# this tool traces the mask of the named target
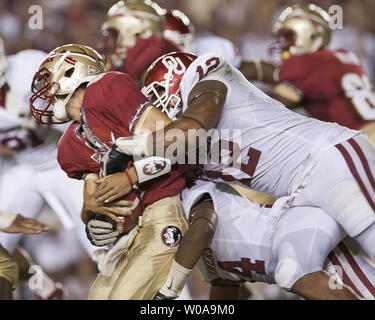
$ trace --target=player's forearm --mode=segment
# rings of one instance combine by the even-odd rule
[[[88,222],[89,218],[92,213],[90,212],[88,204],[90,200],[94,195],[97,189],[97,185],[93,181],[98,178],[98,174],[91,173],[86,176],[84,186],[84,203],[81,212],[81,219],[85,224]]]
[[[180,294],[184,286],[187,279],[201,255],[204,249],[208,246],[210,239],[214,234],[216,223],[216,215],[211,202],[201,202],[191,210],[191,225],[184,236],[176,254],[170,271],[166,281],[159,292],[169,298],[177,298]]]
[[[195,91],[190,94],[189,106],[185,112],[181,115],[179,120],[174,121],[165,126],[163,130],[159,130],[153,133],[152,137],[153,147],[153,154],[162,155],[162,153],[166,154],[166,157],[169,157],[168,148],[173,145],[173,150],[179,150],[176,144],[183,147],[186,152],[198,146],[198,140],[203,132],[206,133],[211,129],[216,127],[219,120],[224,103],[227,91],[226,87],[222,84],[219,85],[219,89],[217,90],[206,85],[198,86],[200,83],[191,91]],[[212,91],[199,91],[204,89],[210,90]],[[176,156],[174,153],[172,156]]]
[[[175,256],[175,261],[184,267],[188,269],[192,269],[196,264],[200,257],[203,251],[208,245],[209,241],[212,236],[214,232],[214,228],[209,224],[207,220],[203,219],[198,219],[194,224],[190,226],[184,237],[184,239],[181,243],[179,248]]]
[[[250,61],[242,61],[240,68],[239,68],[243,75],[250,81],[261,81],[265,83],[273,84],[277,83],[278,79],[278,71],[277,67],[270,63],[264,61],[258,60],[254,60]]]
[[[182,118],[184,119],[177,120],[170,123],[165,127],[161,130],[156,131],[152,135],[152,153],[155,155],[159,155],[163,156],[167,154],[168,149],[172,144],[175,146],[174,150],[178,149],[176,147],[176,143],[183,146],[186,153],[191,148],[196,140],[195,132],[200,129],[201,129],[201,125],[196,121],[186,118]]]

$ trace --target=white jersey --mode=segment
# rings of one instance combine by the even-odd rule
[[[280,208],[280,217],[275,224],[273,209],[278,205],[278,200],[272,209],[267,207],[252,203],[227,185],[197,180],[193,186],[182,191],[182,204],[188,220],[192,208],[206,192],[210,195],[218,220],[215,233],[209,245],[204,251],[198,263],[201,274],[204,280],[208,282],[214,282],[217,278],[237,282],[250,281],[264,282],[272,284],[277,282],[279,286],[290,290],[296,281],[307,274],[319,271],[324,269],[332,274],[336,274],[338,283],[342,282],[349,286],[360,296],[367,299],[375,299],[375,264],[369,257],[351,238],[347,238],[343,241],[345,234],[335,221],[320,209],[313,207],[303,207],[288,209]],[[287,269],[296,270],[286,282],[283,276],[284,271],[278,272],[285,262],[291,260],[296,263],[288,264]]]
[[[25,50],[7,58],[8,64],[8,77],[7,82],[9,88],[5,96],[5,106],[0,106],[0,144],[10,149],[16,163],[30,165],[39,170],[47,169],[57,165],[57,143],[61,133],[49,126],[40,126],[32,116],[29,109],[29,98],[31,95],[31,84],[34,76],[46,55],[44,52],[33,50]]]
[[[200,259],[198,265],[201,271],[204,280],[210,282],[218,278],[235,281],[257,281],[261,282],[274,283],[273,274],[276,266],[272,258],[272,241],[270,235],[266,236],[270,228],[271,222],[268,215],[270,210],[253,203],[239,194],[232,188],[225,184],[217,184],[200,180],[197,180],[192,188],[186,189],[182,192],[182,203],[187,219],[191,209],[204,193],[209,193],[213,201],[214,208],[218,216],[218,222],[213,239],[210,244],[210,248],[207,248]],[[250,231],[248,228],[254,226]]]
[[[214,80],[222,82],[227,88],[227,96],[220,119],[216,127],[219,133],[211,138],[211,150],[218,145],[220,149],[220,161],[213,160],[205,165],[203,178],[214,180],[220,182],[235,183],[254,190],[264,192],[277,198],[291,194],[302,182],[305,176],[328,148],[357,134],[359,132],[350,130],[333,123],[329,123],[302,116],[291,111],[277,101],[269,97],[245,79],[242,73],[229,64],[224,58],[209,54],[197,58],[189,67],[185,73],[180,84],[180,89],[183,102],[183,111],[187,110],[189,93],[199,81]]]

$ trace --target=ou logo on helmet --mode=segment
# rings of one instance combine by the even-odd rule
[[[183,63],[179,57],[175,57],[167,56],[162,59],[162,62],[167,69],[168,69],[169,73],[173,73],[179,75],[180,75],[184,74],[186,70],[186,66]]]

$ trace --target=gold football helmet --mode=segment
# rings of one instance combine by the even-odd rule
[[[50,52],[39,68],[33,79],[32,86],[32,90],[33,94],[30,99],[30,108],[33,115],[39,122],[44,124],[61,123],[69,121],[65,107],[77,88],[84,83],[93,80],[96,76],[105,72],[105,65],[103,59],[100,54],[93,49],[86,46],[73,44],[69,44],[57,48]]]
[[[329,43],[331,38],[331,31],[329,26],[330,16],[325,10],[313,4],[307,5],[294,5],[296,6],[286,8],[281,14],[273,29],[273,34],[275,38],[271,50],[278,55],[281,53],[283,59],[287,59],[292,55],[311,53],[326,47]]]
[[[102,50],[106,58],[107,68],[113,65],[118,68],[122,66],[128,49],[134,46],[138,38],[147,38],[153,35],[162,35],[164,30],[165,22],[164,14],[165,10],[151,0],[124,0],[116,3],[108,11],[106,20],[102,26],[102,32],[104,39],[102,46]]]

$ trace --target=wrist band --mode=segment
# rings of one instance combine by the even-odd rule
[[[132,187],[134,184],[130,176],[127,171],[124,171],[124,173],[128,180]]]
[[[0,211],[0,230],[4,230],[11,226],[16,218],[17,218],[18,214],[15,213],[3,212]]]

